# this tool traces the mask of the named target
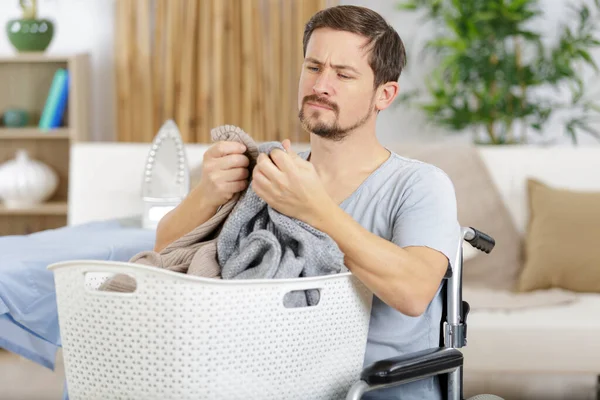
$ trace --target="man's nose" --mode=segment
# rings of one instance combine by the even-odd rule
[[[314,93],[320,96],[328,96],[332,94],[332,89],[331,87],[329,73],[325,71],[319,75],[313,87]]]

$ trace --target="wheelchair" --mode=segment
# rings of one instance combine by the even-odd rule
[[[245,280],[221,280],[198,277],[128,262],[79,260],[55,263],[47,267],[54,275],[67,387],[69,400],[114,398],[141,399],[324,399],[359,400],[365,393],[439,375],[447,400],[463,400],[463,356],[459,349],[466,345],[468,303],[462,300],[462,246],[464,241],[488,254],[495,245],[494,239],[473,228],[463,226],[456,260],[446,273],[442,289],[445,300],[439,347],[380,361],[368,366],[363,365],[373,294],[351,273],[297,279]],[[282,305],[282,298],[292,291],[321,289],[320,302],[315,306],[289,309]],[[136,289],[130,293],[114,293],[97,290],[103,282],[116,274],[126,274],[135,279]],[[502,399],[493,395],[478,395],[469,400]]]
[[[494,239],[488,235],[474,228],[468,227],[461,227],[462,240],[453,269],[449,264],[444,280],[444,311],[442,321],[442,336],[439,347],[380,361],[368,366],[362,371],[360,380],[353,385],[347,395],[346,400],[359,400],[364,393],[384,388],[393,387],[417,380],[439,375],[441,379],[445,400],[464,400],[463,389],[463,356],[459,349],[467,345],[467,318],[470,308],[468,303],[462,299],[462,272],[463,258],[462,241],[466,241],[474,247],[486,253],[490,253],[495,245]],[[468,400],[502,400],[499,396],[488,394],[479,394]]]

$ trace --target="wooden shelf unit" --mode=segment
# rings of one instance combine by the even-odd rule
[[[52,202],[46,202],[42,204],[29,207],[19,208],[8,208],[3,205],[0,205],[0,216],[5,216],[34,215],[45,215],[66,216],[68,211],[68,203],[65,201],[56,201]]]
[[[68,128],[59,128],[51,130],[41,130],[37,128],[10,128],[0,127],[0,140],[5,139],[34,139],[38,140],[55,139],[70,139],[70,132]]]
[[[14,158],[18,149],[25,149],[30,157],[46,164],[58,174],[59,184],[55,193],[46,203],[22,209],[10,209],[4,206],[0,199],[0,235],[28,234],[43,230],[61,227],[67,225],[70,157],[70,146],[72,142],[89,140],[89,93],[89,54],[49,55],[38,53],[30,53],[11,56],[0,56],[0,117],[7,108],[23,108],[31,114],[28,126],[20,128],[5,127],[0,118],[0,165],[6,161]],[[45,130],[38,128],[39,119],[43,110],[54,75],[58,68],[66,68],[69,72],[69,96],[63,126],[55,129]]]

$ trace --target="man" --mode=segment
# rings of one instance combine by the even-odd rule
[[[287,140],[282,143],[287,151],[275,150],[269,156],[261,154],[252,173],[254,191],[272,207],[285,215],[299,219],[330,235],[344,253],[346,266],[375,294],[372,312],[365,363],[439,346],[442,301],[439,289],[449,261],[453,261],[459,245],[459,229],[454,188],[449,178],[434,166],[402,157],[386,149],[376,138],[376,116],[389,106],[398,94],[398,80],[405,62],[405,50],[399,35],[375,11],[353,6],[339,6],[326,9],[313,16],[306,26],[304,36],[304,59],[298,94],[299,117],[305,129],[310,132],[310,152],[295,154]],[[214,145],[206,152],[201,181],[184,201],[160,222],[157,232],[157,251],[210,218],[222,204],[247,187],[248,163],[242,144],[222,142]],[[428,379],[369,394],[367,398],[412,400],[441,398],[437,378]]]

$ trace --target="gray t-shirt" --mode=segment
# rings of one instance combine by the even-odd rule
[[[392,152],[391,156],[358,187],[340,206],[367,230],[402,247],[411,246],[426,246],[442,252],[453,263],[460,243],[460,227],[457,216],[456,196],[452,182],[442,170],[430,164],[403,157]],[[440,292],[441,284],[437,295],[423,314],[418,317],[407,316],[390,307],[374,296],[364,366],[376,361],[425,349],[439,347],[443,299]],[[400,386],[367,393],[363,398],[371,400],[414,400],[419,399],[436,400],[442,398],[437,377],[408,383]],[[306,159],[311,152],[307,151],[300,154]]]

